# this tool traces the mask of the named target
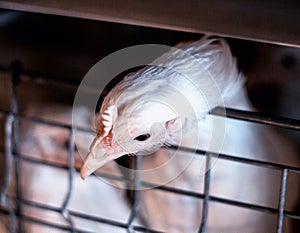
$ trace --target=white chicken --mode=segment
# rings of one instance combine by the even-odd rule
[[[128,75],[107,95],[102,105],[99,116],[96,120],[96,128],[98,135],[91,146],[91,150],[81,170],[83,178],[107,162],[128,153],[138,153],[148,154],[156,150],[165,144],[179,143],[180,137],[180,131],[187,132],[207,115],[210,109],[223,104],[223,98],[231,95],[242,87],[243,77],[237,70],[228,47],[224,40],[210,39],[205,38],[191,44],[181,44],[180,49],[173,49],[156,60],[151,65],[136,73]]]
[[[252,110],[244,88],[244,76],[238,72],[235,60],[232,56],[228,44],[222,39],[205,37],[195,42],[182,44],[166,53],[142,70],[128,75],[117,85],[113,88],[105,98],[96,121],[97,135],[91,145],[90,150],[81,168],[81,177],[85,178],[108,162],[126,154],[147,154],[156,153],[149,156],[143,156],[141,179],[158,185],[163,184],[199,193],[203,192],[203,157],[181,152],[174,153],[160,148],[164,145],[177,144],[190,147],[195,145],[200,148],[244,157],[293,165],[298,163],[293,145],[278,135],[270,128],[250,123],[227,120],[225,129],[224,118],[208,115],[209,111],[218,105],[246,110]],[[242,202],[277,208],[280,185],[280,171],[220,159],[213,162],[210,195]],[[202,200],[155,189],[141,190],[140,215],[149,227],[166,232],[197,232],[200,226]],[[275,232],[278,216],[227,204],[210,201],[206,232],[235,232],[252,233]],[[291,209],[297,197],[299,182],[294,181],[295,177],[289,175],[289,183],[294,189],[288,192],[288,203]],[[289,221],[285,220],[284,232],[291,232]]]

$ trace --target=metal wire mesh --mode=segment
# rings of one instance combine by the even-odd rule
[[[134,203],[129,217],[127,222],[121,222],[71,210],[68,207],[73,190],[74,174],[79,171],[74,168],[74,155],[75,151],[74,130],[70,124],[66,124],[50,121],[35,117],[31,117],[23,115],[18,112],[18,104],[16,96],[16,87],[20,81],[20,76],[24,74],[28,75],[33,80],[37,77],[52,80],[53,77],[42,76],[29,72],[21,71],[19,64],[14,64],[11,69],[12,79],[11,111],[5,111],[0,109],[0,116],[5,118],[5,147],[0,149],[0,153],[5,156],[6,167],[0,193],[1,201],[1,205],[0,212],[8,216],[8,220],[9,232],[23,232],[23,228],[24,222],[30,222],[47,226],[53,228],[73,232],[90,232],[74,227],[71,217],[76,217],[88,220],[95,221],[121,228],[129,232],[159,232],[141,226],[135,225],[134,221],[137,216],[140,201],[138,188],[134,192]],[[296,167],[270,162],[266,162],[245,158],[240,158],[225,154],[205,153],[208,151],[196,150],[196,154],[200,156],[206,156],[206,166],[210,168],[211,158],[216,156],[220,159],[272,169],[281,171],[281,183],[279,203],[277,208],[268,207],[257,204],[251,204],[235,200],[214,196],[210,194],[210,169],[204,176],[204,193],[189,191],[173,187],[159,186],[155,188],[165,192],[169,192],[201,199],[203,200],[201,225],[199,227],[199,232],[205,232],[207,219],[209,211],[209,202],[217,202],[267,213],[277,216],[277,233],[283,232],[283,222],[285,217],[296,220],[300,220],[300,216],[292,212],[285,210],[286,193],[287,181],[290,173],[300,173],[300,169]],[[44,161],[24,155],[20,154],[19,147],[19,136],[18,123],[21,121],[33,122],[54,127],[64,128],[69,131],[69,166],[48,161]],[[63,204],[59,208],[29,200],[23,199],[20,176],[22,175],[22,168],[20,164],[25,161],[29,163],[61,168],[68,170],[68,190],[64,197]],[[263,124],[281,127],[294,130],[300,130],[300,121],[291,119],[270,117],[259,113],[250,112],[231,109],[226,109],[226,117]],[[34,218],[23,213],[23,206],[30,206],[49,211],[60,213],[66,221],[67,225],[54,224],[44,220]],[[11,179],[15,179],[16,187],[16,196],[7,196],[7,190]],[[143,181],[142,182],[137,174],[133,179],[135,188],[141,185],[152,187],[151,183]],[[194,148],[184,148],[174,145],[169,148],[171,150],[194,151]],[[99,174],[110,179],[123,180],[127,178],[104,174]],[[141,164],[142,156],[137,156],[135,166],[138,171]],[[222,116],[223,112],[216,108],[210,114]],[[63,80],[56,80],[54,77],[53,82],[67,83]],[[2,68],[1,71],[6,71],[11,70]],[[75,85],[77,84],[67,81],[70,84]],[[14,162],[15,169],[12,168]]]

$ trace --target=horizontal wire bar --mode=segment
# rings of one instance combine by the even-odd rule
[[[54,167],[56,168],[69,169],[69,166],[45,160],[43,160],[35,158],[25,155],[18,153],[13,153],[14,158],[20,160],[28,162],[35,164],[43,165],[48,166]],[[3,152],[3,148],[0,148],[0,152]]]
[[[62,208],[57,207],[48,205],[43,203],[35,202],[37,201],[28,200],[23,198],[19,198],[12,196],[8,196],[8,198],[19,203],[21,203],[28,206],[45,210],[47,210],[55,212],[59,214],[61,214],[61,210]]]
[[[271,116],[258,112],[248,111],[229,108],[224,108],[218,107],[210,111],[210,114],[230,118],[246,121],[257,123],[274,126],[295,130],[300,130],[300,120],[281,117],[275,117]]]
[[[141,185],[147,187],[164,191],[171,192],[177,194],[184,195],[188,196],[202,199],[204,198],[204,194],[192,191],[181,189],[175,187],[163,186],[157,186],[159,185],[154,183],[143,181],[141,181]]]
[[[123,223],[108,219],[106,219],[99,217],[93,216],[83,213],[81,213],[70,210],[70,215],[75,216],[73,217],[78,217],[83,218],[89,220],[100,222],[107,224],[112,225],[119,227],[121,227],[125,229],[129,227],[127,223]],[[135,226],[133,225],[131,229],[138,231],[145,232],[145,231],[151,233],[161,233],[158,231],[152,230],[148,228],[146,228],[139,226]]]
[[[233,206],[241,207],[258,211],[268,213],[274,214],[278,214],[278,209],[275,208],[262,206],[251,203],[242,202],[234,200],[232,200],[215,196],[210,196],[210,200],[213,201],[224,204],[227,204]]]
[[[22,160],[22,161],[29,162],[35,164],[57,168],[68,170],[69,170],[69,165],[59,164],[60,163],[44,160],[42,160],[25,155],[18,153],[18,156],[15,157],[15,159]],[[124,176],[119,176],[102,172],[97,172],[96,176],[100,176],[104,178],[111,179],[118,181],[131,181],[131,179],[123,177]],[[75,169],[78,173],[80,170],[80,168],[76,167],[75,166]],[[3,152],[3,148],[0,148],[0,152]],[[15,154],[12,155],[15,156]],[[93,174],[91,175],[96,175],[94,174]]]
[[[71,210],[69,210],[70,217],[71,216],[82,218],[88,220],[100,222],[104,224],[116,226],[114,227],[120,227],[125,229],[129,226],[124,221],[124,223],[100,217],[94,216],[87,214]],[[61,208],[55,207],[29,200],[23,199],[19,199],[15,197],[10,197],[9,195],[9,199],[11,199],[21,204],[41,209],[46,210],[53,211],[59,214],[61,214]],[[49,226],[56,227],[56,224],[50,224],[52,223],[42,221],[35,218],[24,215],[19,214],[18,217],[27,218],[31,218],[31,220],[35,220],[39,221],[44,224],[42,225],[48,225],[49,223]],[[160,232],[156,231],[146,228],[138,226],[133,226],[132,229],[139,231],[145,230],[148,232],[158,233]],[[59,228],[65,230],[71,230],[71,228],[67,226],[60,226],[56,228]],[[0,208],[0,212],[6,213],[7,215],[7,211]],[[83,232],[82,230],[74,229],[77,232]]]
[[[215,196],[210,196],[210,201],[214,201],[219,203],[226,204],[233,206],[242,207],[242,208],[251,209],[256,211],[272,214],[278,215],[279,210],[275,208],[262,206],[250,203],[247,203],[234,200],[227,199]],[[300,215],[295,214],[290,211],[284,211],[284,216],[292,219],[299,220],[300,220]]]
[[[178,150],[188,152],[192,152],[199,155],[204,155],[207,153],[211,154],[212,156],[217,157],[220,159],[231,161],[240,162],[244,164],[254,165],[257,166],[262,167],[266,167],[272,169],[282,170],[283,169],[287,169],[291,172],[299,173],[300,175],[300,168],[298,167],[293,166],[289,165],[284,165],[279,163],[263,161],[253,159],[238,157],[232,155],[219,153],[212,152],[200,149],[196,149],[174,145],[171,145],[163,149],[167,149]],[[68,169],[70,167],[69,166],[56,163],[37,159],[35,158],[29,157],[31,156],[22,155],[18,153],[17,155],[21,155],[19,159],[20,159],[38,164],[47,165],[60,168]],[[2,148],[0,148],[0,152],[4,152]],[[15,155],[16,153],[12,154]],[[78,168],[75,169],[78,170]],[[110,177],[113,178],[113,176]],[[98,173],[101,174],[103,173]]]
[[[249,209],[257,211],[271,214],[276,215],[279,213],[279,210],[275,208],[258,205],[251,203],[247,203],[243,202],[210,195],[209,197],[211,201],[223,204]],[[71,216],[83,218],[88,220],[97,221],[107,224],[121,227],[126,228],[128,227],[127,223],[123,223],[95,216],[91,216],[91,215],[70,210],[69,212]],[[42,203],[38,203],[30,200],[18,199],[14,197],[8,196],[8,198],[12,199],[17,202],[33,207],[42,209],[56,212],[61,214],[61,208],[50,206]],[[191,191],[187,191],[171,187],[159,186],[161,187],[155,187],[155,189],[166,191],[174,193],[181,194],[198,198],[203,199],[205,195]],[[300,216],[290,211],[283,211],[283,215],[291,219],[300,220]],[[0,208],[0,211],[5,212],[5,211]],[[140,182],[144,184],[145,186],[145,182]],[[132,229],[134,229],[134,225],[133,227]]]
[[[67,231],[71,230],[68,228],[70,227],[59,225],[61,224],[53,223],[52,223],[45,221],[35,218],[27,216],[22,215],[18,215],[19,218],[26,221],[32,222],[37,224],[42,225],[53,228],[62,230]]]
[[[103,218],[95,216],[88,214],[78,212],[70,210],[69,212],[70,214],[71,215],[75,217],[83,218],[83,219],[95,221],[110,225],[111,225],[123,228],[127,228],[127,224],[125,223],[119,222],[114,220],[108,219]]]
[[[14,114],[16,119],[30,122],[35,123],[42,124],[55,127],[67,129],[72,130],[70,129],[77,130],[83,132],[96,134],[96,132],[91,129],[78,126],[70,124],[63,123],[50,120],[43,119],[43,118],[28,116],[21,114]],[[11,113],[9,111],[5,111],[0,109],[0,117],[1,115],[4,116],[8,115]]]
[[[56,223],[52,223],[35,218],[27,216],[20,216],[23,220],[31,222],[37,224],[50,227],[53,228],[63,230],[70,232],[72,229],[68,226],[64,226]],[[74,231],[77,233],[95,233],[97,232],[83,230],[76,228],[74,228]]]
[[[239,207],[256,210],[262,212],[264,212],[274,214],[278,214],[279,210],[276,208],[267,207],[254,204],[223,198],[211,195],[209,195],[210,201],[212,201],[220,203],[227,204]],[[157,186],[153,183],[143,181],[140,183],[144,186],[148,187],[152,187],[159,190],[175,193],[180,195],[184,195],[201,199],[204,199],[204,194],[186,190],[180,189],[173,187],[161,186]],[[300,215],[295,214],[289,211],[284,211],[284,216],[287,217],[294,219],[299,219],[300,221]]]
[[[49,211],[57,212],[55,213],[61,214],[61,212],[62,208],[55,207],[29,200],[23,199],[19,199],[14,197],[10,197],[9,195],[9,198],[18,202],[24,205]],[[118,221],[109,220],[102,218],[86,214],[81,213],[74,211],[70,211],[70,215],[77,217],[83,218],[89,220],[98,221],[104,223],[121,227],[126,228],[126,224],[117,222]],[[21,215],[19,216],[23,217],[26,215]]]
[[[46,226],[53,228],[69,231],[71,231],[71,228],[67,226],[63,226],[59,224],[55,223],[45,222],[47,221],[42,221],[42,220],[27,216],[20,216],[22,219],[38,224]],[[156,233],[162,233],[164,232],[157,231],[147,228],[140,226],[134,226],[131,228],[135,231],[139,232]],[[99,233],[94,231],[89,231],[76,228],[74,228],[74,231],[77,233]],[[102,223],[110,225],[113,225],[109,222],[102,222]],[[115,227],[125,228],[125,226],[123,227],[114,225]],[[95,219],[94,221],[96,221]]]
[[[253,165],[261,167],[265,167],[278,170],[287,169],[292,172],[299,173],[300,173],[300,168],[298,167],[293,166],[289,165],[284,165],[279,163],[264,161],[254,159],[238,157],[232,155],[220,153],[217,153],[205,150],[200,149],[196,149],[174,145],[171,145],[166,148],[188,152],[192,152],[199,155],[204,155],[207,153],[211,154],[212,156],[217,157],[220,159],[239,162],[245,164]]]
[[[224,109],[220,107],[218,107],[210,111],[211,115],[221,116],[225,117],[230,118],[246,121],[280,127],[295,130],[300,130],[300,120],[280,117],[275,117],[264,114],[257,112],[253,112],[235,109],[227,108]],[[19,119],[42,124],[70,129],[73,126],[70,124],[65,124],[58,122],[47,120],[41,118],[28,116],[20,114],[15,115]],[[75,126],[75,129],[86,132],[96,133],[93,130],[82,127]],[[0,109],[0,114],[5,116],[11,113]]]
[[[153,230],[151,230],[147,228],[140,226],[134,226],[133,229],[135,231],[147,233],[166,233],[164,232]]]
[[[284,216],[289,218],[292,219],[299,220],[300,222],[300,215],[298,214],[293,213],[290,211],[284,211]]]
[[[123,223],[108,219],[106,219],[99,217],[93,216],[83,213],[81,213],[70,210],[70,215],[75,216],[73,217],[78,217],[83,218],[89,220],[95,221],[107,224],[112,225],[126,229],[129,227],[127,223]],[[134,226],[134,225],[130,228],[136,231],[146,232],[153,233],[161,233],[158,231],[152,230],[148,228],[146,228],[139,226]]]
[[[198,149],[196,150],[191,148],[176,146],[178,145],[170,145],[167,149],[178,150],[188,152],[194,152],[195,154],[204,156],[207,153],[211,154],[212,156],[217,157],[220,159],[231,161],[239,162],[245,164],[253,165],[261,167],[265,167],[278,170],[287,169],[291,172],[299,173],[300,175],[300,168],[294,166],[286,165],[285,165],[278,163],[263,161],[253,159],[237,157],[232,155],[224,154],[220,153],[220,154],[204,150]],[[45,165],[59,168],[68,169],[70,168],[68,167],[70,166],[57,163],[30,157],[30,156],[23,155],[18,153],[18,154],[14,153],[13,156],[17,155],[21,157],[16,159],[19,159],[37,164]],[[106,178],[116,179],[123,180],[122,177],[103,173],[97,171],[97,175],[103,176]],[[3,148],[0,147],[0,152],[4,152]],[[76,168],[77,172],[80,168]]]
[[[278,209],[274,208],[257,205],[251,203],[247,203],[228,199],[209,195],[210,201],[215,201],[215,202],[227,204],[245,208],[249,209],[253,209],[261,212],[265,212],[273,214],[278,214]],[[191,191],[180,189],[172,187],[162,186],[153,186],[156,184],[143,181],[140,183],[144,186],[148,187],[152,187],[159,190],[165,191],[188,196],[202,199],[204,198],[204,194],[199,193]],[[298,215],[288,211],[284,211],[284,215],[287,217],[300,220],[300,215]]]

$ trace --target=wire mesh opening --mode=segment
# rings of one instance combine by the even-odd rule
[[[17,91],[17,86],[28,80],[53,82],[63,85],[70,85],[76,87],[76,84],[54,79],[24,71],[18,62],[13,64],[12,68],[2,68],[1,73],[11,73],[10,110],[0,109],[0,118],[3,125],[1,129],[4,136],[4,144],[0,149],[1,160],[5,162],[2,166],[2,178],[0,195],[1,199],[1,206],[0,210],[2,222],[9,232],[24,232],[27,222],[48,228],[50,232],[54,229],[71,232],[96,232],[91,230],[82,229],[79,225],[75,225],[74,221],[96,222],[104,227],[104,232],[113,232],[117,229],[126,232],[160,232],[137,222],[140,203],[140,190],[133,191],[132,203],[126,219],[113,219],[78,210],[69,209],[71,198],[74,193],[75,178],[78,174],[78,167],[76,163],[76,152],[74,138],[74,132],[71,124],[58,122],[37,117],[29,116],[20,114],[18,110]],[[284,221],[300,221],[300,215],[290,209],[286,209],[286,196],[289,177],[300,173],[300,169],[293,166],[245,158],[240,158],[225,154],[218,155],[201,150],[196,150],[197,156],[206,156],[206,166],[210,167],[211,159],[217,155],[220,160],[271,170],[277,172],[280,183],[280,191],[278,195],[278,202],[275,207],[265,206],[258,203],[251,203],[214,195],[210,192],[211,176],[210,170],[203,176],[204,184],[203,191],[193,191],[178,187],[166,186],[155,187],[158,191],[180,195],[199,200],[202,204],[201,210],[202,214],[198,230],[200,232],[205,232],[210,209],[210,203],[231,206],[270,215],[277,218],[277,232],[284,232]],[[25,122],[63,130],[68,139],[64,145],[67,152],[63,163],[44,159],[38,155],[34,156],[22,154],[20,147],[22,142],[20,137],[20,125]],[[24,198],[24,182],[22,178],[24,174],[24,164],[41,167],[40,169],[47,167],[63,171],[67,174],[64,178],[66,183],[65,188],[61,193],[60,202],[54,205]],[[232,109],[226,109],[226,117],[243,121],[247,121],[275,126],[300,131],[300,121],[292,119],[271,117],[263,114]],[[119,174],[111,174],[104,171],[99,175],[128,185],[128,181],[135,186],[150,186],[153,184],[140,180],[139,176],[132,177]],[[52,221],[39,218],[39,213],[50,212],[58,221]],[[192,148],[179,148],[175,144],[165,150],[177,149],[188,153]],[[138,169],[141,165],[142,156],[137,156],[134,166]],[[210,114],[223,116],[217,107]],[[9,193],[10,183],[14,183],[13,192]],[[90,129],[81,129],[83,133],[90,132]],[[35,215],[30,215],[32,208],[36,211]],[[43,189],[43,184],[38,185]],[[48,131],[43,134],[48,135]]]

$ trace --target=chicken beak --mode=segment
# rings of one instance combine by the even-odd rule
[[[90,175],[99,168],[103,166],[107,163],[127,153],[123,149],[117,148],[112,148],[104,143],[97,137],[96,137],[92,143],[90,147],[90,150],[85,159],[80,171],[81,178],[84,179]]]
[[[80,170],[80,174],[82,179],[84,179],[90,175],[99,168],[112,160],[102,152],[102,155],[98,153],[96,157],[93,153],[94,152],[89,152],[85,159],[85,160]]]

